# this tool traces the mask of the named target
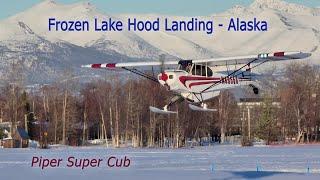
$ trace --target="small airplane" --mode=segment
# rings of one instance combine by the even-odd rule
[[[163,114],[169,114],[178,113],[175,111],[170,111],[169,108],[175,103],[185,100],[189,103],[189,109],[196,111],[204,111],[209,112],[216,111],[216,109],[210,109],[204,102],[219,95],[220,91],[242,87],[248,87],[252,88],[254,94],[259,94],[259,85],[257,81],[253,79],[251,70],[267,62],[274,61],[276,62],[290,60],[303,59],[312,55],[310,53],[298,52],[275,52],[271,53],[264,53],[256,55],[229,57],[213,58],[207,59],[187,60],[167,61],[139,62],[115,63],[96,64],[82,65],[82,67],[87,68],[121,69],[123,69],[131,72],[158,83],[167,88],[167,90],[172,91],[175,96],[171,98],[170,102],[161,109],[149,106],[152,112]],[[165,65],[178,67],[175,69],[161,70],[161,73],[156,77],[137,69],[137,67],[156,66],[162,67]],[[226,67],[228,71],[226,72],[217,69],[220,67]],[[228,70],[230,66],[235,67],[233,71]]]

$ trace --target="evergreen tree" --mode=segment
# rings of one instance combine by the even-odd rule
[[[272,105],[272,99],[267,97],[266,96],[262,109],[262,113],[259,119],[257,126],[256,132],[256,136],[261,139],[265,140],[267,145],[271,143],[270,142],[276,139],[276,123],[275,116]]]

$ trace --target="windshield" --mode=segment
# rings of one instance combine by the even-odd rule
[[[179,64],[178,69],[179,70],[183,70],[189,73],[191,70],[192,64],[190,63],[186,63],[188,64]]]

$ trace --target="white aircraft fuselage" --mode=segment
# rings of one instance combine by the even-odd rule
[[[218,96],[221,90],[225,90],[230,89],[237,88],[241,86],[250,86],[256,83],[249,78],[241,77],[226,77],[226,75],[221,73],[213,72],[208,76],[194,75],[191,73],[184,70],[166,70],[158,75],[158,80],[161,85],[165,86],[168,90],[180,95],[190,102],[198,103]]]

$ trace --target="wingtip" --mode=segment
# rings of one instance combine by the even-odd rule
[[[81,68],[91,68],[91,65],[81,65]]]
[[[312,56],[312,53],[310,52],[306,53],[305,53],[307,57],[308,57]]]
[[[301,52],[300,50],[300,57],[303,58],[307,58],[313,55],[312,54],[311,52]]]

